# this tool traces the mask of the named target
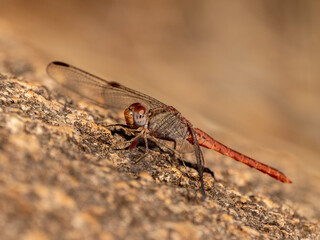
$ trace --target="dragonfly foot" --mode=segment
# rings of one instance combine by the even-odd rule
[[[136,164],[141,160],[147,156],[148,154],[149,153],[144,153],[143,155],[136,159],[132,160],[133,163]]]
[[[130,141],[117,142],[119,143],[114,144],[109,148],[112,150],[122,150],[128,147],[128,145],[132,143],[132,141],[128,140]],[[125,147],[118,147],[122,145]]]

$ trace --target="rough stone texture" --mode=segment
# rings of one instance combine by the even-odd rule
[[[113,149],[115,144],[130,138],[130,133],[124,129],[107,127],[108,124],[121,121],[122,113],[113,112],[87,103],[83,101],[76,103],[56,90],[49,90],[43,85],[48,79],[44,76],[40,77],[36,74],[38,65],[25,60],[15,60],[14,55],[2,54],[1,68],[3,72],[0,76],[0,221],[1,239],[149,239],[319,239],[319,221],[303,217],[300,213],[299,204],[288,198],[282,188],[282,184],[272,180],[269,189],[256,194],[256,188],[267,185],[260,180],[251,180],[253,170],[245,168],[228,168],[228,163],[217,162],[214,169],[218,180],[216,183],[208,173],[204,177],[208,198],[204,201],[200,201],[199,183],[196,171],[190,168],[188,178],[186,169],[169,154],[154,146],[149,156],[135,164],[133,160],[143,152],[143,145],[133,150],[123,149]],[[28,76],[21,80],[7,75],[11,71],[17,76]],[[206,160],[211,153],[205,152]],[[2,48],[3,53],[10,48]]]

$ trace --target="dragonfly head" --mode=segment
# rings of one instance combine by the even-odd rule
[[[124,112],[124,115],[126,122],[127,125],[132,128],[136,128],[143,127],[145,124],[147,120],[147,117],[146,108],[139,103],[133,103],[135,104],[131,104]]]

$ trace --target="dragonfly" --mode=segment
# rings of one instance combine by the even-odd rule
[[[214,150],[235,160],[241,162],[266,174],[284,183],[293,183],[285,174],[278,170],[234,150],[219,142],[200,129],[193,127],[192,123],[185,118],[178,110],[171,106],[167,105],[152,97],[124,86],[114,81],[108,81],[87,72],[64,62],[54,61],[47,65],[47,72],[50,77],[64,87],[76,93],[103,108],[119,109],[124,110],[124,116],[127,128],[137,130],[137,134],[131,141],[134,147],[138,139],[144,139],[146,149],[145,154],[148,154],[148,139],[158,142],[158,140],[173,142],[173,151],[179,153],[180,149],[177,147],[186,142],[192,144],[196,160],[197,171],[199,176],[201,194],[204,200],[206,196],[203,178],[204,168],[204,158],[200,146]]]

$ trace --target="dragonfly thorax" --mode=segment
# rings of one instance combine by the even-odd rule
[[[146,124],[147,118],[146,108],[139,103],[133,103],[135,104],[131,104],[124,112],[124,115],[126,122],[127,125],[132,128],[137,128],[142,127]]]

